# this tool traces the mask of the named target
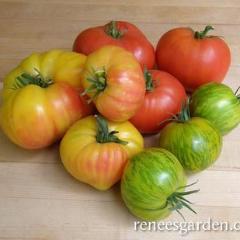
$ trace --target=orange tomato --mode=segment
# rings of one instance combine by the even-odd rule
[[[121,177],[125,166],[129,158],[143,149],[143,138],[134,126],[129,122],[125,122],[119,123],[107,121],[101,117],[88,116],[88,117],[82,119],[75,123],[67,132],[61,141],[60,150],[60,155],[64,166],[71,175],[80,181],[88,184],[100,190],[106,190],[116,183]]]
[[[85,91],[95,104],[98,111],[109,120],[116,121],[125,121],[132,117],[141,105],[143,101],[145,92],[145,83],[143,73],[139,63],[131,53],[122,48],[114,46],[105,46],[90,54],[87,58],[85,66],[82,75],[82,83]]]

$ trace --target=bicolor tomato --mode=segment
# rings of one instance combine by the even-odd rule
[[[24,148],[31,149],[38,149],[48,146],[61,138],[69,127],[77,120],[84,116],[91,114],[93,110],[92,106],[87,104],[84,98],[80,97],[81,82],[80,74],[86,59],[84,55],[71,52],[67,52],[59,50],[54,50],[44,53],[36,53],[23,60],[17,67],[8,74],[4,80],[3,95],[3,101],[0,112],[0,117],[1,127],[4,133],[16,144]]]
[[[210,83],[202,86],[195,91],[192,96],[191,101],[191,112],[192,116],[200,117],[205,118],[212,122],[216,128],[220,131],[223,136],[228,133],[237,126],[240,122],[240,94],[236,91],[235,95],[231,88],[226,85],[217,83]]]
[[[143,149],[143,139],[141,135],[133,125],[129,122],[125,122],[119,123],[107,121],[107,120],[100,116],[89,116],[78,121],[68,130],[61,142],[60,149],[60,153],[63,164],[67,171],[74,177],[80,181],[88,184],[100,190],[104,190],[108,189],[120,180],[125,166],[129,158]]]
[[[92,100],[95,104],[97,109],[103,116],[112,121],[125,121],[132,117],[140,107],[143,102],[145,93],[145,83],[142,70],[139,64],[133,55],[129,52],[122,48],[114,46],[105,46],[88,55],[87,60],[82,75],[82,83],[86,93]]]
[[[197,192],[199,190],[185,191],[186,186],[186,176],[183,168],[176,157],[167,150],[159,148],[149,148],[133,156],[126,166],[121,182],[121,194],[124,201],[130,212],[139,218],[149,221],[152,220],[158,220],[166,217],[170,215],[172,211],[176,210],[183,217],[180,211],[182,208],[186,207],[196,213],[190,206],[190,202],[185,197],[190,194]]]
[[[191,118],[190,114],[189,105],[184,106],[180,114],[170,123],[161,131],[159,142],[160,144],[159,146],[168,150],[174,154],[178,159],[186,170],[195,172],[203,170],[212,165],[217,159],[220,154],[222,147],[222,138],[220,132],[215,128],[213,124],[206,119],[198,117],[193,117]]]

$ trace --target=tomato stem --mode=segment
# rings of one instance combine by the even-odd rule
[[[145,67],[144,69],[144,75],[145,81],[146,91],[150,92],[154,90],[154,86],[153,82],[152,75]]]
[[[104,91],[107,85],[106,82],[106,72],[104,68],[101,69],[97,70],[94,70],[93,68],[93,74],[92,76],[87,78],[87,82],[88,81],[92,84],[87,88],[86,88],[84,92],[80,95],[82,96],[87,95],[85,94],[89,93],[93,92],[93,97],[88,101],[89,103],[95,98],[99,95],[100,92]]]
[[[118,138],[115,134],[119,133],[117,132],[119,131],[113,131],[109,132],[108,124],[106,119],[101,116],[97,115],[95,117],[97,122],[98,130],[96,137],[96,141],[99,143],[102,143],[113,142],[125,145],[129,143],[127,142],[122,140]]]
[[[123,32],[120,31],[117,26],[117,22],[115,21],[111,21],[111,22],[107,24],[105,28],[105,32],[110,36],[116,39],[118,39],[122,37],[123,36]]]
[[[182,107],[180,112],[177,116],[177,119],[182,122],[188,121],[191,118],[190,113],[190,98],[188,97],[186,101],[182,103]]]
[[[180,210],[185,207],[191,211],[196,214],[196,211],[189,205],[193,203],[191,202],[185,198],[185,196],[190,195],[196,193],[200,191],[199,189],[195,190],[187,191],[183,192],[178,190],[184,189],[193,185],[197,183],[197,181],[193,183],[188,185],[179,187],[176,192],[172,193],[167,199],[167,201],[165,207],[166,207],[170,206],[170,210],[172,211],[176,210],[184,220],[186,220],[185,219],[183,215],[179,210]]]
[[[168,122],[177,122],[182,123],[187,121],[190,120],[191,116],[190,111],[190,98],[188,97],[185,102],[182,103],[182,107],[180,112],[177,114],[170,114],[173,115],[169,118],[159,123],[158,125],[160,125],[160,126]]]
[[[17,77],[16,76],[15,82],[12,88],[12,89],[16,90],[17,89],[22,88],[28,85],[33,84],[31,85],[36,85],[42,88],[46,88],[50,85],[54,83],[53,82],[51,79],[44,79],[44,78],[38,69],[34,68],[37,74],[34,76],[27,73],[24,73]]]
[[[203,39],[207,37],[211,37],[209,36],[207,36],[207,35],[210,30],[214,30],[214,28],[212,26],[208,25],[207,25],[203,31],[196,31],[194,35],[195,38],[198,39]]]

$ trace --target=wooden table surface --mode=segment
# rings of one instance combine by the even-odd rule
[[[85,185],[78,182],[65,172],[59,158],[57,145],[44,150],[28,152],[17,147],[8,141],[4,135],[0,132],[0,239],[77,240],[89,240],[98,239],[103,240],[174,239],[182,239],[178,232],[148,232],[134,231],[134,223],[135,219],[127,210],[121,200],[118,185],[108,192],[99,192]],[[0,0],[0,79],[22,59],[34,51],[42,51],[55,48],[71,49],[72,43],[77,33],[87,27],[103,24],[110,20],[126,20],[134,23],[143,30],[154,45],[165,31],[178,26],[189,26],[199,31],[207,24],[212,24],[215,28],[215,35],[223,36],[231,48],[232,56],[232,62],[230,70],[226,77],[225,83],[236,89],[240,84],[240,0],[124,0],[120,1],[100,0],[30,0]],[[215,220],[233,223],[240,220],[240,127],[224,138],[224,146],[220,157],[213,167],[201,173],[190,176],[190,182],[199,179],[198,187],[202,190],[191,198],[198,213],[197,215],[184,211],[187,221],[205,221],[210,217]],[[198,240],[207,239],[240,239],[240,232],[206,232],[202,231],[188,234],[184,239]],[[176,213],[165,221],[183,221]],[[146,140],[146,145],[151,144],[152,138]]]

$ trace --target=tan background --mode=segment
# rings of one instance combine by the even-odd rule
[[[29,152],[20,149],[9,142],[1,133],[0,138],[0,239],[71,240],[90,239],[110,240],[165,239],[181,239],[178,233],[142,232],[134,232],[133,227],[134,217],[128,213],[121,200],[118,185],[112,190],[104,193],[98,192],[87,186],[77,182],[65,172],[59,160],[56,146],[43,151]],[[73,41],[77,33],[87,27],[103,24],[112,19],[131,21],[144,31],[155,45],[160,35],[169,29],[178,26],[189,26],[200,31],[207,24],[211,23],[216,29],[214,34],[224,37],[231,48],[232,54],[232,64],[225,82],[235,89],[240,83],[240,0],[135,0],[110,1],[106,0],[61,0],[43,1],[30,0],[0,0],[0,79],[24,57],[35,51],[41,51],[53,48],[59,48],[70,49]],[[204,221],[211,217],[215,220],[232,222],[240,220],[240,127],[224,138],[224,145],[222,153],[215,165],[206,171],[191,177],[190,182],[199,179],[200,193],[192,197],[198,216],[186,211],[185,215],[188,221]],[[187,235],[184,239],[198,240],[207,239],[240,239],[240,233],[228,232],[197,232]],[[168,220],[182,221],[179,216],[174,214]]]

